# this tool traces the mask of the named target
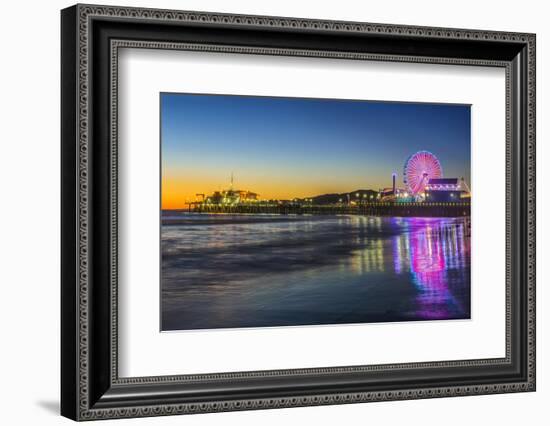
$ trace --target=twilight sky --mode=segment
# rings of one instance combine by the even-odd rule
[[[403,187],[403,167],[407,157],[419,150],[428,150],[438,157],[445,177],[464,177],[470,185],[470,106],[460,105],[354,101],[343,100],[175,94],[161,93],[162,205],[163,209],[184,208],[187,202],[195,201],[197,193],[209,193],[229,187],[231,173],[234,172],[234,187],[259,193],[261,199],[306,197],[335,192],[347,192],[359,189],[377,189],[391,186],[391,173],[398,172],[398,186]]]

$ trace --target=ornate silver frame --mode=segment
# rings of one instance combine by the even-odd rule
[[[62,344],[62,414],[76,420],[191,413],[468,395],[535,390],[535,35],[527,34],[283,18],[80,5],[62,11],[63,92],[63,213],[68,222],[63,221]],[[507,193],[506,326],[506,358],[421,363],[331,367],[314,369],[259,371],[252,372],[125,378],[118,378],[117,273],[117,206],[118,196],[117,173],[118,53],[121,48],[169,49],[283,56],[308,56],[337,59],[433,63],[503,67],[506,71],[506,189]],[[182,41],[159,37],[158,41],[135,38],[135,33],[121,29],[127,23],[138,23],[147,32],[174,25],[184,28],[223,28],[229,30],[280,31],[298,37],[305,33],[398,39],[413,45],[418,42],[464,42],[466,46],[489,48],[502,45],[509,49],[497,59],[480,50],[479,57],[453,57],[339,50]],[[511,379],[472,382],[466,385],[448,383],[441,376],[452,369],[467,370],[491,367],[506,369]],[[411,371],[433,377],[434,386],[415,386],[414,381],[378,388],[371,383],[362,387],[356,384],[371,374],[404,374]],[[289,383],[286,393],[274,384],[268,397],[254,389],[268,387],[279,378],[294,380],[293,385],[310,376],[321,383],[314,391],[293,392]],[[224,386],[238,381],[248,380],[254,385],[236,394],[224,393]],[[348,379],[347,390],[328,391],[330,381]],[[108,171],[108,179],[98,177],[97,164],[100,158],[110,159],[101,171]],[[98,268],[99,246],[108,253],[108,264]],[[524,257],[524,265],[512,265],[512,256]],[[95,234],[97,228],[105,228],[108,236]],[[108,143],[98,142],[99,134],[106,134]],[[100,49],[107,60],[95,55]],[[106,283],[99,283],[98,276],[106,277]],[[171,392],[180,395],[175,399],[167,396]],[[188,388],[201,388],[195,395]],[[98,313],[97,303],[105,308]]]

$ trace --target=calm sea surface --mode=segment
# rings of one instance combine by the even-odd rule
[[[182,213],[166,211],[163,215],[162,238],[162,330],[173,330],[376,322],[470,318],[470,241],[468,223],[462,218],[394,218],[359,216],[215,215]]]

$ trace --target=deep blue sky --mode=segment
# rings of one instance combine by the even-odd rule
[[[174,94],[162,93],[161,98],[161,119],[163,182],[163,196],[178,197],[189,197],[197,192],[209,192],[228,186],[230,173],[234,172],[236,186],[258,192],[264,198],[286,194],[286,198],[315,195],[326,192],[345,192],[357,189],[377,189],[391,184],[391,173],[396,170],[401,187],[403,165],[408,156],[419,150],[429,150],[439,158],[445,177],[465,177],[470,184],[470,106],[460,105],[380,102],[315,99]]]

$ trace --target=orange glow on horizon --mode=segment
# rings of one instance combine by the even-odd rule
[[[302,182],[296,182],[290,178],[281,177],[276,183],[269,178],[259,177],[253,180],[235,180],[234,189],[251,191],[259,194],[259,199],[264,200],[274,199],[285,200],[290,200],[294,198],[303,198],[332,193],[343,193],[361,189],[369,189],[378,190],[378,185],[369,185],[358,182],[317,182],[306,179]],[[178,209],[187,209],[190,203],[203,200],[199,193],[208,196],[217,191],[229,189],[230,185],[228,178],[221,182],[214,178],[202,176],[187,176],[183,173],[165,173],[162,180],[162,187],[161,204],[163,210]]]

